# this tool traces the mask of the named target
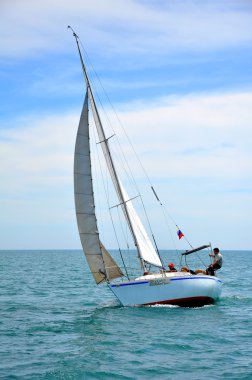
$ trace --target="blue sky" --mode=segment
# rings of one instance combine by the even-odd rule
[[[74,40],[67,27],[69,23],[77,32],[105,89],[146,169],[155,187],[170,213],[195,246],[209,241],[223,249],[251,249],[250,235],[252,211],[252,26],[252,4],[249,0],[196,1],[94,0],[90,2],[78,0],[67,1],[53,0],[43,2],[3,0],[0,6],[1,13],[0,36],[0,170],[1,176],[0,199],[1,204],[0,249],[80,248],[74,211],[72,167],[75,135],[84,95],[82,74]],[[172,244],[161,237],[160,248],[173,248]],[[178,248],[184,248],[184,241],[179,241]],[[113,245],[112,239],[106,244]]]

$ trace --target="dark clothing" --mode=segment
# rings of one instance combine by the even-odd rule
[[[196,272],[192,270],[189,270],[190,273],[194,275],[196,274]]]
[[[207,268],[206,272],[208,275],[215,276],[215,270],[220,269],[221,267],[217,262],[216,264],[212,264]]]

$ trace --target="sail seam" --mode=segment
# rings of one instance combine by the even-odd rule
[[[80,234],[84,234],[85,236],[85,234],[90,235],[99,235],[98,231],[94,232],[80,232]]]
[[[88,176],[89,178],[89,174],[85,174],[78,172],[74,172],[74,174],[85,176]],[[92,179],[91,178],[91,180],[92,180]]]
[[[94,213],[90,213],[80,212],[76,212],[76,215],[92,215],[93,217]],[[92,206],[91,205],[91,207],[92,207]],[[93,205],[93,207],[94,207],[94,206]]]
[[[79,133],[78,131],[77,136],[89,137],[88,136],[88,134]]]
[[[93,194],[88,191],[86,192],[76,192],[73,194],[78,195],[90,195],[90,196]],[[94,206],[94,203],[93,204]]]
[[[85,154],[76,152],[75,155],[76,156],[80,156],[89,157],[89,154]]]

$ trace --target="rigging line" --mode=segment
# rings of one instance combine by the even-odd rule
[[[73,32],[73,34],[76,40],[79,53],[83,70],[84,75],[86,82],[87,87],[88,87],[92,97],[93,99],[92,91],[90,85],[89,79],[87,75],[86,69],[84,64],[79,46],[79,39],[78,37],[71,27],[69,26]],[[120,186],[114,166],[114,164],[111,158],[109,149],[106,143],[106,148],[109,154],[109,160],[116,182],[119,194],[119,198],[123,199],[123,195]],[[135,242],[135,244],[139,252],[138,242],[137,244],[137,242],[131,222],[128,213],[126,206],[124,209],[125,213],[125,216],[132,234],[132,236]],[[145,265],[143,260],[140,257],[140,262],[143,268],[144,269],[145,269]],[[103,130],[102,125],[100,125],[101,129],[101,133],[104,134]],[[97,114],[97,115],[99,119],[99,114]],[[94,103],[95,108],[96,110],[96,106]]]
[[[107,203],[107,206],[109,210],[110,217],[114,232],[115,237],[117,242],[118,248],[123,265],[127,278],[130,280],[128,273],[122,254],[120,246],[119,241],[114,224],[114,222],[110,211],[109,196],[108,185],[108,181],[106,181],[107,185],[106,187],[105,182],[105,181],[102,168],[101,167],[101,161],[99,151],[97,144],[94,144],[96,151],[97,156],[101,174],[104,191]],[[92,131],[94,140],[95,142],[95,128],[92,128]],[[96,155],[93,155],[95,160]],[[106,167],[106,173],[108,169]],[[100,216],[101,214],[101,209],[100,211]]]
[[[178,229],[179,229],[178,225],[176,223],[169,213],[168,212],[165,206],[166,205],[163,205],[158,196],[152,185],[151,187],[153,192],[156,198],[160,205],[163,215],[165,221],[169,231],[171,239],[175,248],[175,251],[177,255],[178,259],[180,263],[180,267],[182,264],[182,259],[178,251],[175,241],[173,237],[173,234],[171,230],[170,225],[166,216],[167,215]],[[184,236],[186,241],[187,241],[191,248],[193,248],[185,236]]]
[[[191,244],[187,238],[184,234],[184,233],[182,234],[185,236],[183,236],[186,241],[192,249],[194,248]],[[178,228],[179,230],[179,227]]]
[[[123,125],[120,120],[116,111],[104,87],[103,86],[101,81],[97,73],[92,64],[92,62],[79,37],[77,36],[84,52],[88,59],[90,65],[106,97],[111,108],[115,115],[117,120],[123,131],[141,167],[149,182],[150,183],[151,183],[149,178],[133,146],[133,145],[130,140]],[[108,123],[113,132],[116,134],[111,122],[105,109],[104,108],[98,92],[96,89],[95,83],[91,78],[92,87],[94,87],[97,99],[99,100],[100,106],[101,106],[106,117]],[[129,166],[125,156],[119,140],[117,136],[115,136],[117,140],[118,144],[120,148],[120,151],[123,157],[131,177],[129,177],[134,184],[134,185],[139,193],[139,190],[131,170]],[[128,173],[125,169],[124,165],[122,165],[124,168],[126,174],[128,177]]]
[[[94,68],[90,59],[80,39],[79,40],[81,45],[83,49],[83,50],[87,56],[90,64],[98,81],[99,82],[102,89],[115,115],[117,120],[123,131],[138,161],[148,181],[151,186],[152,184],[148,175],[134,147],[130,140],[128,135],[117,113],[103,85],[95,69]]]
[[[206,265],[204,261],[202,259],[198,253],[196,255],[202,264],[202,265],[206,267]]]
[[[102,169],[100,154],[100,150],[98,149],[97,144],[93,144],[95,148],[93,148],[96,152],[97,153],[93,155],[93,158],[96,162],[96,156],[98,161],[99,167],[99,173],[101,174],[102,182],[106,199],[107,205],[109,209],[109,198],[108,183],[108,179],[105,180],[105,175],[107,172],[107,168],[105,171],[103,170]],[[94,128],[92,128],[93,138],[95,142],[96,138],[96,134],[95,133],[96,129]],[[100,192],[97,186],[97,191],[99,197],[100,194]],[[99,178],[97,174],[97,179]],[[106,174],[106,178],[108,177]],[[99,181],[96,182],[99,183]]]
[[[121,259],[127,278],[130,280],[130,277],[128,273],[127,267],[124,260],[121,249],[119,240],[115,226],[115,225],[112,214],[110,210],[110,202],[109,197],[110,193],[109,188],[109,182],[108,177],[109,179],[108,173],[108,169],[109,168],[105,167],[105,172],[107,173],[106,178],[106,185],[103,173],[101,166],[101,157],[100,159],[101,150],[99,149],[98,148],[96,143],[97,155],[99,158],[100,171],[102,176],[103,185],[105,192],[107,203],[108,210],[109,212],[110,218],[114,233],[115,238],[117,243],[118,249]]]
[[[124,197],[120,182],[117,173],[115,169],[114,162],[112,159],[110,150],[108,144],[109,143],[105,142],[104,148],[103,150],[105,158],[106,158],[107,164],[111,170],[111,176],[119,198],[119,200],[124,200]],[[81,54],[79,49],[80,56],[85,76],[89,91],[91,95],[92,103],[94,109],[96,113],[97,120],[96,127],[98,128],[99,126],[98,134],[106,141],[106,137],[104,133],[104,130],[102,125],[100,119],[96,105],[94,102],[93,96],[89,81],[87,76],[85,67],[82,58]],[[125,206],[123,209],[127,223],[128,223],[130,230],[136,246],[139,252],[139,245],[135,235],[134,229],[129,214],[127,207]],[[144,270],[145,270],[145,266],[144,262],[145,261],[140,258],[140,262]],[[98,122],[99,125],[97,125]],[[78,43],[77,44],[79,47]]]
[[[128,179],[131,184],[136,190],[138,193],[140,192],[130,167],[124,153],[124,151],[116,133],[115,129],[113,127],[109,117],[106,110],[104,109],[103,105],[100,100],[100,103],[100,105],[103,110],[107,122],[110,128],[114,134],[117,145],[115,144],[109,144],[113,157],[116,158],[117,163],[117,167],[118,169],[118,166]],[[99,97],[98,95],[98,97],[99,101]]]
[[[127,204],[126,203],[131,201],[139,197],[140,197],[142,196],[138,195],[134,197],[124,201],[125,202],[122,202],[116,205],[110,207],[110,209],[112,209],[116,207],[122,206],[123,204]]]
[[[124,239],[127,246],[129,246],[128,239],[127,237],[126,239],[126,236],[123,226],[121,219],[120,213],[121,209],[119,208],[117,208],[117,213],[120,227],[121,231],[122,234]]]
[[[117,136],[116,137],[116,138],[118,145],[120,149],[120,153],[125,161],[121,161],[120,154],[119,157],[116,153],[117,159],[118,157],[120,161],[125,173],[132,183],[137,190],[138,193],[140,193],[139,189],[135,180],[132,172],[124,153],[119,140]],[[125,129],[124,129],[112,104],[105,89],[102,84],[98,75],[95,70],[89,57],[81,41],[80,42],[83,50],[86,55],[95,75],[98,80],[103,91],[113,111],[122,128],[131,147],[133,147],[126,133]],[[106,117],[107,121],[110,126],[115,135],[115,131],[110,120],[107,113],[104,108],[100,98],[99,94],[96,90],[95,92],[97,97]],[[143,199],[141,199],[143,207],[144,207],[145,216],[149,224],[150,225],[146,210],[143,203]],[[153,239],[154,242],[156,246],[157,252],[159,254],[158,248],[153,233],[152,233]],[[96,87],[92,80],[91,82],[93,86],[94,90]],[[133,148],[133,151],[138,159],[138,161],[140,161],[134,150]],[[128,171],[126,170],[125,165],[126,164]],[[150,228],[151,232],[153,232],[152,231],[151,226]],[[142,166],[141,162],[140,162],[141,166]]]
[[[127,225],[125,225],[125,230],[123,227],[122,219],[121,215],[122,209],[118,207],[117,208],[118,219],[119,221],[121,231],[128,249],[128,253],[129,265],[131,265],[132,268],[134,268],[135,273],[137,268],[132,267],[132,261],[130,253],[129,238],[130,237],[131,239],[131,235],[129,234],[129,230],[127,227]],[[137,251],[138,255],[138,259],[142,259],[141,258],[139,251]],[[146,266],[146,263],[145,264]]]
[[[109,211],[111,223],[113,228],[115,238],[118,246],[118,250],[120,254],[121,260],[122,261],[125,272],[128,279],[129,281],[130,279],[128,272],[122,253],[119,241],[114,223],[113,218],[111,214],[109,204],[110,206],[109,197],[108,184],[108,180],[106,181],[107,185],[107,187],[106,189],[104,177],[101,170],[101,162],[100,157],[98,152],[97,151],[99,159],[100,169],[101,172],[103,185],[105,192],[107,202],[107,206]],[[106,169],[106,173],[108,171],[107,167]],[[108,176],[105,177],[108,179]]]
[[[143,172],[147,179],[153,192],[155,195],[161,206],[163,206],[163,205],[157,196],[157,195],[152,185],[152,183],[134,147],[119,117],[104,87],[103,86],[101,81],[97,73],[92,64],[91,60],[80,39],[76,34],[71,27],[72,26],[68,26],[73,32],[74,34],[78,39],[81,45],[83,50],[87,57],[90,65],[108,101],[115,115],[118,122],[121,127],[132,150],[136,157],[139,164],[143,171]],[[116,136],[117,140],[121,150],[121,154],[123,155],[125,161],[134,184],[139,194],[140,192],[132,174],[131,170],[124,155],[120,142]],[[98,93],[96,93],[97,96],[102,108],[103,109],[106,116],[109,124],[113,132],[115,133],[115,131],[107,115],[106,111],[105,111],[101,101]],[[166,209],[167,214],[171,219],[176,226],[178,228],[177,224],[168,212]],[[191,248],[193,248],[188,239],[184,236],[185,239]]]
[[[199,253],[196,253],[197,256],[200,261],[201,261],[202,265],[204,265],[206,268],[207,266],[203,260],[202,258],[201,260],[201,257]],[[211,243],[208,244],[210,244],[210,251],[209,249],[208,247],[208,252],[209,254],[209,250],[210,252],[212,248],[211,247]]]
[[[107,112],[103,105],[103,103],[100,96],[100,91],[97,90],[96,81],[93,79],[92,72],[89,72],[89,81],[96,96],[96,100],[99,102],[100,106],[103,111],[104,115],[106,118],[108,124],[115,135],[116,135],[115,131],[113,127]],[[92,69],[93,73],[98,81],[102,89],[104,94],[105,94],[107,99],[108,99],[108,97],[96,71],[88,54],[84,47],[84,46],[81,40],[78,38],[83,51],[87,59],[85,59],[86,63],[88,60],[89,65]],[[91,74],[91,79],[90,77]]]
[[[98,178],[98,170],[97,166],[99,164],[99,158],[97,153],[97,155],[93,154],[93,159],[91,163],[91,171],[93,166],[94,170],[95,174],[94,172],[96,178]],[[101,204],[100,191],[96,191],[96,196],[98,200],[98,210],[97,210],[100,216],[100,220],[102,220]],[[92,150],[96,149],[95,144],[94,147],[92,146],[91,141],[95,140],[95,133],[94,128],[90,126],[91,122],[89,125],[89,130],[90,130],[93,137],[90,141],[90,156],[91,154],[91,150],[94,151]],[[101,233],[104,237],[103,225],[101,225]],[[97,156],[98,158],[98,164],[97,163]],[[99,229],[100,231],[100,227],[99,225]],[[94,185],[94,180],[93,183]],[[92,164],[93,161],[93,165]],[[95,203],[96,205],[96,202]],[[97,222],[98,224],[98,221]]]
[[[125,229],[124,231],[122,221],[121,219],[120,212],[122,212],[122,210],[118,208],[117,209],[117,213],[120,226],[121,232],[125,241],[126,245],[128,249],[128,253],[127,257],[128,259],[128,263],[129,269],[131,264],[131,260],[129,252],[129,243],[128,238],[129,238],[128,234],[129,230],[128,231],[127,225],[125,225]],[[110,209],[109,212],[111,213],[111,217],[113,221],[113,219],[112,214]],[[124,263],[123,255],[121,253],[122,257],[123,263]],[[127,272],[127,269],[125,269],[126,270]],[[119,251],[121,252],[121,250]],[[126,268],[126,264],[125,267]]]
[[[144,211],[144,215],[149,227],[149,229],[151,233],[155,247],[156,247],[156,251],[159,257],[162,264],[163,265],[161,257],[159,251],[156,241],[151,225],[143,200],[142,196],[138,187],[136,183],[132,174],[133,173],[130,173],[132,177],[133,181],[133,186],[134,184],[136,188],[139,193],[140,194],[136,196],[125,201],[126,204],[127,202],[140,197],[141,199],[140,206],[141,204]],[[111,208],[119,206],[120,204],[112,207]],[[127,165],[127,162],[124,155],[124,158]],[[127,175],[127,171],[125,169],[125,171]],[[131,179],[132,178],[128,176],[128,178],[129,178]],[[123,155],[123,150],[122,153]],[[119,144],[120,146],[120,143]]]
[[[128,279],[129,281],[130,279],[127,269],[122,253],[120,246],[119,240],[117,235],[114,223],[113,218],[111,214],[111,211],[109,210],[111,221],[113,228],[115,236],[118,246],[118,248],[120,255],[126,275]]]
[[[166,214],[167,214],[175,225],[176,227],[177,225],[171,216],[170,216],[165,207],[162,203],[158,197],[158,195],[152,185],[151,188],[161,208],[163,215],[165,221],[169,231],[171,238],[177,254],[178,256],[178,251],[174,240],[173,237],[173,235],[171,231],[170,226],[167,219]]]
[[[130,181],[130,182],[134,184],[135,187],[138,191],[138,189],[129,165],[124,154],[124,152],[121,146],[120,140],[119,140],[115,130],[113,127],[110,119],[107,112],[104,107],[98,92],[96,89],[95,81],[91,80],[90,81],[95,91],[96,97],[96,98],[99,102],[100,108],[103,112],[103,114],[105,117],[107,124],[111,130],[114,138],[114,135],[117,142],[117,145],[114,144],[110,145],[110,149],[113,155],[113,157],[116,157],[117,163],[119,163],[124,172],[126,176]]]
[[[154,188],[153,187],[152,185],[151,188],[155,196],[161,207],[162,208],[163,208],[168,216],[177,228],[179,230],[180,230],[179,226],[177,224],[170,214],[168,212],[165,205],[161,202]],[[183,236],[186,241],[193,250],[193,247],[187,238],[184,234],[183,232]]]
[[[164,220],[165,222],[170,235],[171,241],[172,239],[173,246],[175,247],[175,251],[178,259],[181,264],[181,260],[180,255],[178,251],[176,243],[174,239],[173,234],[171,230],[170,225],[167,218],[165,213],[165,209],[161,207],[161,208],[163,214]]]
[[[98,80],[103,91],[106,96],[111,107],[114,112],[119,123],[135,155],[146,177],[150,184],[151,186],[151,181],[150,180],[143,166],[141,161],[134,148],[119,118],[117,113],[112,104],[97,74],[93,67],[88,55],[82,43],[79,38],[70,26],[68,27],[72,29],[72,30],[76,39],[78,38],[83,50],[88,58],[89,61]],[[125,161],[128,167],[129,172],[137,189],[138,189],[136,183],[129,167],[126,160]],[[192,246],[191,245],[185,236],[184,237],[185,239],[192,248]],[[109,119],[108,120],[108,121],[113,131],[114,131]],[[98,98],[102,106],[99,95],[98,94]],[[125,157],[122,150],[121,151],[125,160]],[[118,144],[120,147],[120,143],[118,140]],[[154,190],[152,186],[150,187]],[[105,114],[106,116],[106,111]]]
[[[164,208],[165,211],[168,216],[177,228],[178,228],[178,227],[175,221],[172,216],[168,213],[166,206],[162,203],[157,194],[153,186],[151,186],[151,188],[157,200],[162,208]]]

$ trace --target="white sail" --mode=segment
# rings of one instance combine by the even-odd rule
[[[104,248],[100,242],[95,213],[95,208],[92,182],[91,163],[89,140],[88,106],[88,105],[88,94],[86,93],[85,99],[79,124],[76,140],[74,162],[74,184],[75,202],[76,214],[79,232],[82,245],[85,255],[91,271],[97,284],[103,281],[107,278],[108,280],[119,277],[123,275],[115,262],[111,257],[107,251],[103,254]],[[109,269],[106,271],[106,262]]]
[[[135,210],[131,201],[128,201],[129,198],[120,181],[116,172],[112,158],[110,152],[107,139],[106,139],[99,115],[92,93],[87,77],[86,76],[86,80],[88,88],[88,95],[90,99],[91,106],[94,119],[104,155],[112,180],[127,221],[128,223],[136,245],[141,259],[147,262],[156,266],[162,267],[162,263],[149,238],[140,219],[137,214]]]
[[[121,183],[121,189],[123,193],[127,206],[128,211],[132,224],[137,242],[138,243],[139,253],[142,259],[147,262],[156,266],[162,267],[161,261],[149,238],[143,225],[135,209],[125,190]]]

